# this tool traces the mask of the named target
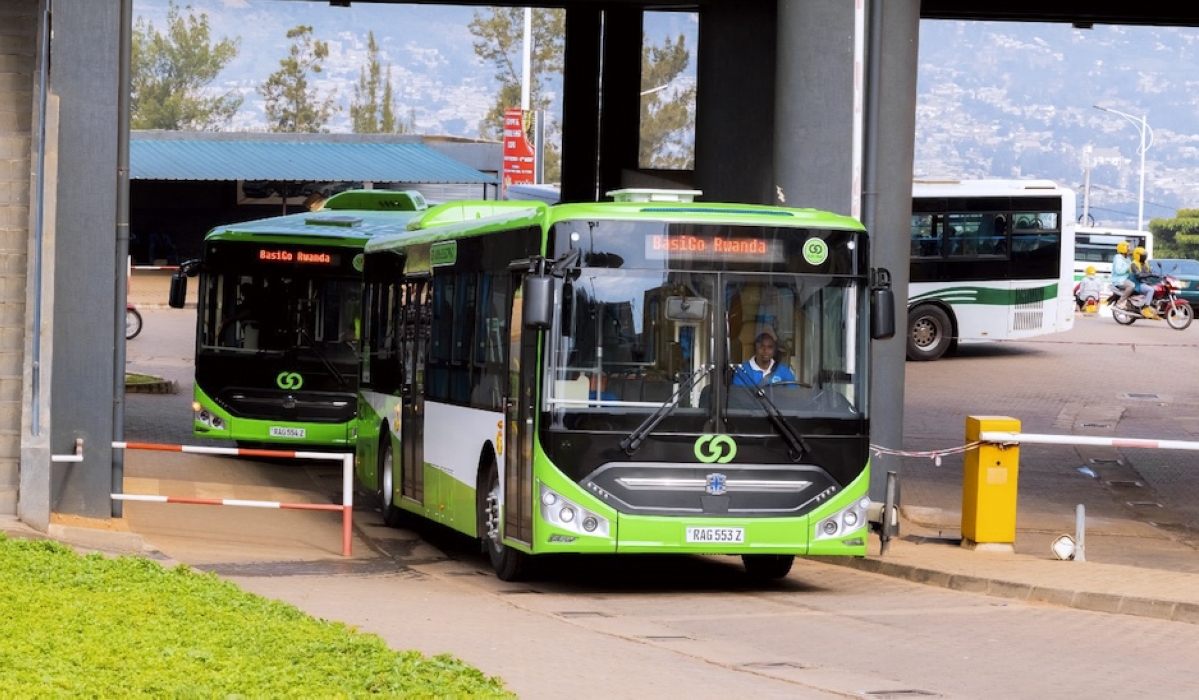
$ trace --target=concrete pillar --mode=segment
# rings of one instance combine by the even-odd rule
[[[700,12],[697,69],[698,78],[695,147],[695,188],[704,191],[703,200],[770,204],[775,202],[772,163],[777,151],[774,143],[776,55],[775,5],[772,1],[746,3],[728,3],[706,6]]]
[[[855,5],[841,0],[778,0],[778,40],[774,136],[774,179],[788,206],[813,207],[850,215],[855,213],[853,144],[854,112]],[[862,197],[870,199],[872,265],[890,269],[900,310],[907,306],[908,248],[914,133],[919,10],[919,0],[891,0],[878,6],[873,15],[881,17],[879,75],[866,77],[878,81],[876,91],[865,85],[867,95],[877,95],[878,129],[863,132],[863,153],[874,167],[863,170]],[[902,431],[906,313],[896,313],[901,332],[892,340],[875,342],[872,354],[872,443],[894,448],[902,448]],[[883,500],[887,470],[899,471],[899,461],[893,457],[872,458],[871,499]]]
[[[125,339],[116,337],[116,216],[118,175],[120,3],[79,0],[54,0],[49,97],[58,104],[58,128],[54,143],[47,143],[47,151],[58,150],[56,178],[46,180],[47,207],[54,206],[42,252],[42,266],[52,287],[42,301],[42,357],[33,359],[42,367],[53,366],[50,378],[49,424],[40,428],[48,433],[51,454],[71,454],[77,437],[84,440],[84,462],[49,464],[49,512],[101,519],[111,517],[111,487],[115,344]],[[44,469],[44,465],[30,464],[31,470]]]
[[[562,153],[560,196],[562,202],[579,202],[598,201],[598,158],[600,138],[600,124],[599,119],[600,101],[601,11],[593,7],[572,6],[566,10],[565,29],[565,69],[563,81]]]

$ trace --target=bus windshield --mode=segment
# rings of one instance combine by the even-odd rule
[[[720,397],[720,415],[728,421],[767,414],[760,393],[785,415],[859,415],[863,409],[862,336],[861,279],[846,275],[751,270],[786,266],[788,245],[779,247],[780,262],[718,265],[705,257],[703,270],[672,269],[679,261],[653,269],[585,267],[573,271],[564,283],[562,311],[553,339],[547,406],[560,415],[583,412],[644,416],[670,403],[673,418],[713,416],[713,397]],[[792,230],[790,235],[798,245],[808,232]]]
[[[360,296],[357,279],[312,275],[241,272],[206,274],[200,292],[206,301],[199,331],[199,347],[225,351],[255,353],[272,353],[306,348],[336,362],[354,362],[357,342],[356,325]]]

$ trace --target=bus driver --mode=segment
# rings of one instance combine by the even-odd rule
[[[734,376],[733,386],[759,386],[787,382],[794,384],[797,379],[789,367],[778,363],[774,358],[776,347],[776,342],[774,336],[764,331],[755,338],[755,354],[744,362]]]

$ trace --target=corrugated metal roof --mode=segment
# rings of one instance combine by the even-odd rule
[[[356,181],[423,183],[467,183],[496,184],[496,179],[439,153],[421,143],[368,143],[281,141],[240,139],[227,141],[186,138],[138,138],[135,133],[130,140],[130,178],[140,180],[257,180],[304,182]]]

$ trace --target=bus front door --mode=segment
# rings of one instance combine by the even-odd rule
[[[504,537],[527,543],[532,541],[532,521],[533,493],[532,462],[536,381],[537,332],[525,329],[523,323],[521,277],[515,274],[511,281],[514,290],[510,317],[507,368],[508,379],[505,422],[504,473]]]
[[[401,496],[423,505],[423,461],[425,372],[426,356],[430,337],[431,303],[427,280],[408,280],[404,286],[403,344],[404,379],[401,394]]]

